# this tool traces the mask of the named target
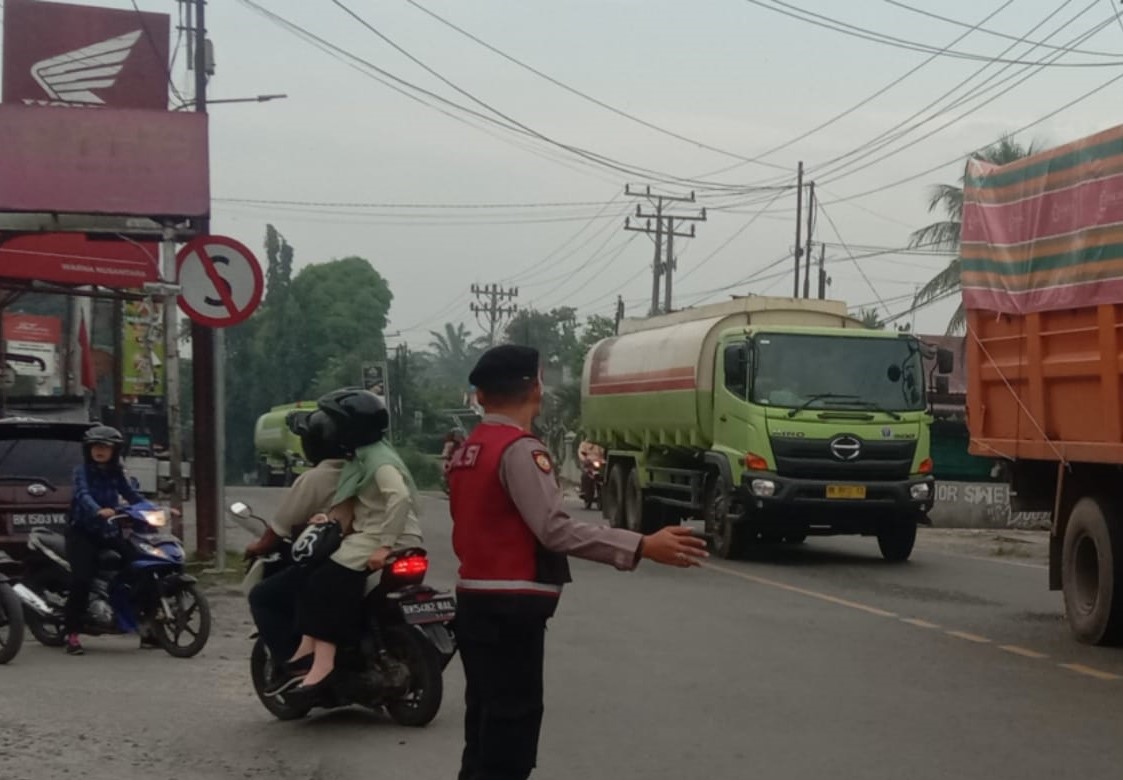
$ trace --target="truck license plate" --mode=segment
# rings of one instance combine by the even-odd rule
[[[66,513],[12,513],[11,518],[11,528],[12,532],[29,531],[36,528],[58,529],[66,527]]]
[[[861,500],[866,498],[866,487],[862,485],[828,485],[826,488],[826,497],[829,499]]]
[[[456,611],[454,598],[450,596],[440,596],[429,599],[405,602],[399,604],[407,624],[418,624],[434,622],[443,622],[453,619]]]

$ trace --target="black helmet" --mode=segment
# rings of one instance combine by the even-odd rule
[[[83,450],[87,461],[92,460],[91,449],[96,444],[109,446],[113,449],[112,461],[119,460],[124,443],[124,437],[118,430],[110,426],[102,425],[95,425],[87,430],[83,437]]]
[[[346,457],[347,451],[340,442],[339,427],[333,418],[323,411],[318,409],[311,412],[290,413],[287,419],[290,430],[300,436],[303,451],[308,461],[314,465],[326,459],[337,459]]]
[[[323,396],[317,401],[318,409],[324,412],[338,427],[339,434],[338,441],[341,446],[350,451],[381,441],[389,425],[389,413],[383,401],[372,392],[361,389],[339,389]]]

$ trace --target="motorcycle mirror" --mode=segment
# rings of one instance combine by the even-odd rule
[[[236,517],[244,519],[249,519],[253,517],[252,510],[248,505],[242,502],[235,502],[230,505],[229,512]]]

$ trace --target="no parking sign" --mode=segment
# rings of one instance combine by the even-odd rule
[[[264,279],[259,263],[249,249],[236,240],[221,236],[201,236],[187,243],[177,254],[177,276],[181,290],[178,300],[180,308],[194,321],[210,327],[219,328],[237,324],[248,318],[260,303],[264,289]]]

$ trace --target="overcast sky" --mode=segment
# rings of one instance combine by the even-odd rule
[[[918,14],[888,0],[700,0],[689,3],[659,0],[419,0],[420,4],[505,53],[594,98],[668,131],[722,150],[725,155],[654,131],[552,85],[463,36],[404,0],[347,0],[346,5],[419,60],[472,96],[542,136],[655,174],[741,186],[792,182],[801,159],[824,204],[815,235],[827,243],[832,296],[853,305],[885,303],[889,313],[908,308],[907,296],[947,261],[939,257],[896,255],[849,260],[843,242],[858,256],[869,246],[900,247],[926,221],[927,186],[959,178],[964,154],[1039,119],[1123,73],[1123,34],[1112,0],[942,0],[904,0],[904,4],[987,28],[983,33]],[[211,118],[213,229],[259,249],[270,221],[294,244],[298,266],[353,254],[364,256],[387,278],[394,295],[391,329],[419,348],[444,321],[471,323],[469,285],[500,282],[518,285],[520,306],[578,305],[581,315],[612,312],[616,293],[624,295],[629,315],[644,314],[650,297],[651,240],[622,230],[623,215],[636,204],[622,190],[645,179],[587,161],[544,141],[503,130],[449,108],[446,115],[395,92],[255,12],[242,0],[211,0],[207,19],[218,67],[209,89],[214,99],[287,92],[289,99],[266,104],[215,105]],[[791,294],[791,261],[768,268],[789,253],[794,240],[794,192],[741,193],[696,187],[700,202],[712,206],[695,239],[677,241],[676,306],[721,299],[730,292]],[[257,0],[274,13],[396,76],[485,114],[489,111],[417,66],[329,0]],[[1122,83],[1115,83],[1016,137],[1054,145],[1118,124]],[[874,33],[941,49],[967,33],[953,48],[969,57],[936,56],[845,35],[762,7],[807,10]],[[417,209],[255,205],[230,199],[383,204],[590,204],[486,209]],[[953,301],[917,312],[918,330],[942,332]],[[868,99],[844,118],[755,162],[714,173],[786,143]],[[1023,62],[1108,63],[1107,67],[1051,67],[985,61],[998,56]],[[872,154],[868,143],[903,123],[907,132]],[[139,0],[141,9],[176,13],[174,0]],[[181,47],[174,72],[181,90],[189,85]],[[1066,52],[1011,40],[1002,35],[1088,52]],[[660,184],[659,191],[682,194],[691,187]],[[828,161],[857,149],[841,169]],[[103,0],[94,4],[130,8],[131,2]],[[755,275],[753,283],[719,289]],[[916,69],[882,94],[870,96]]]

